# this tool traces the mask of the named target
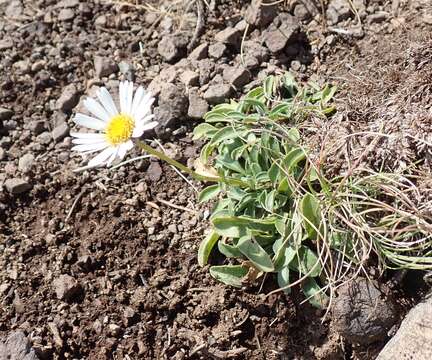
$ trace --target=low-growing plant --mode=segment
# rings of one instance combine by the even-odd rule
[[[327,180],[317,165],[311,159],[308,150],[303,144],[298,126],[312,117],[328,117],[336,111],[331,102],[337,88],[329,86],[320,87],[312,82],[300,87],[290,73],[279,76],[269,76],[262,86],[255,88],[240,100],[215,106],[205,117],[205,121],[194,129],[194,139],[207,139],[200,156],[200,167],[217,179],[217,183],[207,187],[198,195],[201,202],[216,200],[211,217],[211,231],[201,243],[198,256],[199,265],[207,265],[210,254],[215,247],[227,258],[232,260],[227,264],[210,267],[210,274],[222,283],[239,287],[269,273],[275,273],[280,288],[288,294],[292,286],[299,284],[307,299],[315,306],[322,307],[327,304],[337,286],[354,277],[363,270],[366,262],[376,259],[377,265],[419,268],[431,268],[431,221],[420,216],[413,208],[408,192],[413,190],[408,180],[398,175],[360,172]]]
[[[199,247],[199,264],[206,265],[211,252],[216,246],[231,262],[209,268],[213,277],[227,284],[240,287],[269,273],[275,273],[281,290],[289,293],[292,286],[300,284],[305,296],[316,306],[321,307],[331,300],[335,289],[343,283],[352,279],[370,263],[382,269],[393,268],[432,269],[432,223],[430,214],[417,206],[419,196],[414,177],[407,178],[399,174],[374,173],[354,165],[346,174],[329,179],[323,175],[322,164],[312,160],[301,127],[314,118],[331,116],[335,110],[331,102],[337,88],[309,83],[303,86],[297,85],[290,73],[278,76],[271,76],[240,100],[215,106],[205,117],[205,122],[195,128],[193,137],[207,139],[195,171],[138,139],[144,132],[159,124],[152,120],[151,108],[154,98],[140,86],[134,91],[133,83],[126,81],[119,83],[119,111],[107,89],[102,88],[97,91],[97,100],[88,97],[83,104],[93,116],[77,113],[74,118],[76,124],[98,132],[71,132],[75,150],[86,158],[91,154],[98,152],[81,170],[118,163],[135,144],[150,155],[158,157],[200,181],[215,183],[200,192],[199,198],[202,202],[217,199],[211,218],[212,230]]]

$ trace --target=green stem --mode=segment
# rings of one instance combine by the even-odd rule
[[[162,152],[156,150],[151,147],[143,142],[138,140],[137,143],[140,148],[150,154],[166,162],[184,172],[190,175],[197,180],[202,181],[216,182],[220,182],[222,180],[218,177],[210,177],[199,174],[177,161],[169,157]]]
[[[138,146],[149,154],[154,156],[166,162],[180,170],[190,175],[195,179],[199,181],[208,182],[225,182],[229,184],[237,186],[248,187],[249,185],[237,179],[216,177],[206,176],[199,174],[186,166],[175,160],[171,158],[162,152],[158,151],[154,149],[150,146],[139,140],[136,141]]]

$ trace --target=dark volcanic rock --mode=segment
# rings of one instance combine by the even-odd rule
[[[79,94],[77,89],[75,85],[74,84],[70,84],[64,88],[61,95],[57,101],[56,105],[58,109],[63,111],[66,112],[71,110],[78,104],[79,100]]]
[[[249,71],[243,67],[239,66],[241,67],[228,67],[224,69],[223,73],[223,77],[225,81],[230,83],[237,88],[240,88],[247,84],[251,79],[251,75]]]
[[[344,286],[339,289],[338,297],[334,301],[334,306],[332,310],[333,318],[334,329],[351,343],[368,344],[386,337],[388,331],[397,319],[395,305],[392,299],[388,298],[372,283],[365,279],[361,279],[352,282]]]

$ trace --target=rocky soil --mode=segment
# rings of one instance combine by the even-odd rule
[[[408,274],[393,286],[393,274],[382,277],[372,273],[373,284],[341,289],[330,317],[302,303],[300,294],[264,296],[276,287],[274,279],[268,278],[261,288],[232,289],[215,282],[196,260],[197,247],[207,228],[208,209],[198,206],[195,199],[200,184],[184,180],[170,167],[154,159],[142,158],[117,168],[74,173],[74,169],[86,163],[70,151],[73,112],[82,110],[82,100],[102,85],[114,92],[123,78],[147,86],[158,99],[153,110],[160,125],[146,137],[177,160],[192,166],[202,144],[193,142],[189,133],[211,106],[248,91],[267,75],[289,70],[300,80],[333,81],[341,86],[341,117],[336,124],[315,124],[310,140],[312,146],[322,143],[321,135],[331,127],[341,132],[376,128],[375,119],[388,120],[390,104],[397,113],[408,102],[398,103],[398,95],[420,98],[410,109],[422,112],[423,141],[430,144],[430,98],[418,95],[430,91],[430,81],[417,88],[414,73],[423,70],[430,80],[432,12],[429,0],[371,0],[289,1],[265,7],[258,1],[219,1],[0,0],[0,359],[374,359],[396,329],[406,311],[419,299],[426,287],[417,274]],[[408,161],[430,159],[430,149],[403,142],[405,153],[394,160],[398,168]],[[368,158],[372,167],[400,145],[388,146]],[[334,154],[335,172],[343,168],[340,154]],[[424,201],[431,201],[429,184],[424,184]],[[408,78],[411,92],[407,95],[401,87]],[[403,127],[410,127],[409,116],[404,117]],[[404,132],[403,128],[391,128],[392,132]],[[389,92],[393,103],[385,103]],[[141,155],[136,149],[129,158]],[[388,69],[384,75],[376,69]]]

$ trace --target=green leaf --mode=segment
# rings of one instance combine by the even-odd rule
[[[228,213],[227,217],[233,214],[230,214],[231,208],[233,207],[233,203],[231,199],[229,198],[225,198],[218,201],[213,208],[212,211],[211,217],[217,217],[214,215],[221,211],[225,211],[225,209]]]
[[[194,128],[193,135],[193,140],[196,140],[207,136],[211,133],[213,132],[213,133],[217,131],[217,128],[207,123],[202,123],[200,124]]]
[[[275,202],[276,190],[273,190],[266,196],[265,201],[265,210],[269,212],[269,213],[273,213],[275,205]]]
[[[288,196],[289,196],[292,194],[292,190],[291,188],[287,177],[284,177],[279,184],[278,188],[278,192],[279,192]]]
[[[213,224],[217,233],[223,236],[234,238],[238,238],[247,234],[247,226],[250,222],[238,217],[230,216],[220,216],[222,217],[213,218],[212,221]]]
[[[226,140],[231,140],[240,136],[243,136],[241,135],[245,132],[241,132],[234,128],[230,126],[226,126],[215,133],[210,142],[211,145],[216,145]]]
[[[213,147],[210,143],[208,143],[202,147],[200,154],[200,160],[202,163],[203,164],[207,164],[209,158],[214,149],[214,145]]]
[[[297,128],[291,128],[287,133],[287,137],[291,140],[296,143],[300,140],[300,134]]]
[[[204,238],[199,247],[198,254],[198,262],[200,266],[205,266],[207,263],[210,254],[215,244],[218,240],[220,236],[214,231],[212,231]]]
[[[287,154],[283,160],[283,163],[286,168],[286,170],[290,175],[292,172],[292,170],[298,163],[306,158],[306,155],[304,150],[300,148],[294,148]]]
[[[284,103],[279,104],[274,107],[269,114],[269,117],[272,119],[276,119],[280,116],[281,117],[285,117],[287,111],[291,109],[292,105],[293,104],[289,103],[284,102]]]
[[[312,250],[305,246],[301,246],[296,253],[293,259],[289,263],[290,268],[298,272],[302,275],[308,274],[308,277],[314,277],[319,276],[322,270],[322,267],[317,256]]]
[[[238,160],[233,160],[228,154],[224,156],[217,159],[216,162],[218,165],[226,168],[241,174],[242,174],[246,173],[241,164]]]
[[[309,298],[309,302],[315,307],[321,309],[326,307],[328,303],[328,296],[323,292],[322,292],[320,287],[314,279],[309,277],[302,282],[302,290],[306,297]]]
[[[279,164],[276,162],[274,162],[270,168],[268,172],[268,174],[270,181],[274,184],[276,184],[278,181],[280,175],[280,171]]]
[[[316,239],[317,235],[317,229],[319,230],[321,223],[320,205],[316,197],[310,193],[306,193],[303,197],[300,203],[300,210],[303,217],[303,221],[304,227],[310,239]]]
[[[284,293],[288,295],[289,294],[291,293],[291,287],[286,287],[291,284],[290,283],[289,278],[290,280],[289,274],[290,276],[290,271],[288,267],[284,267],[282,270],[277,273],[277,279],[279,287],[284,289]]]
[[[327,85],[326,86],[323,90],[321,100],[321,104],[324,105],[328,103],[332,99],[335,94],[337,90],[337,88],[336,86],[330,87]]]
[[[268,99],[271,99],[273,97],[275,89],[275,76],[271,75],[264,80],[263,85],[263,91],[265,95]]]
[[[296,249],[291,246],[287,246],[289,242],[285,241],[277,250],[275,253],[274,262],[275,266],[275,270],[277,271],[281,269],[290,265],[290,264],[294,259],[297,253]],[[273,249],[275,249],[274,246]]]
[[[253,263],[256,268],[264,272],[270,272],[274,271],[274,266],[270,257],[266,252],[253,238],[248,235],[241,237],[238,242],[237,246],[240,251]]]
[[[207,187],[200,192],[198,196],[198,201],[199,203],[206,202],[214,198],[220,193],[221,189],[220,185],[218,184],[214,185],[212,185]]]
[[[287,72],[288,73],[285,73],[282,79],[284,86],[288,91],[291,96],[292,97],[293,97],[297,94],[298,88],[298,87],[293,75],[291,73]]]
[[[236,287],[242,287],[242,281],[248,273],[248,269],[240,265],[224,265],[222,266],[212,266],[210,269],[210,273],[212,277],[221,282],[227,285],[230,285]]]
[[[218,242],[218,250],[224,255],[229,258],[241,258],[245,257],[243,255],[237,247],[237,246],[233,244],[228,244],[223,238],[222,240]]]
[[[222,236],[237,238],[241,237],[245,235],[252,230],[260,231],[270,233],[274,231],[274,223],[276,219],[275,217],[269,217],[261,219],[250,218],[245,216],[240,217],[232,216],[219,216],[211,219],[216,231]]]

